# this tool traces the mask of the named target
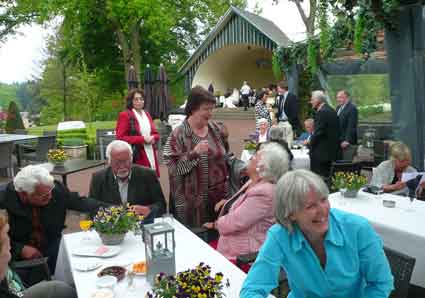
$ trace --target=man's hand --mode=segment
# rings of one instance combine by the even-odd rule
[[[425,180],[421,182],[420,185],[421,188],[425,188]]]
[[[140,205],[131,205],[129,209],[137,215],[143,215],[145,218],[150,214],[151,210],[149,207]]]
[[[227,200],[223,199],[221,200],[217,203],[216,204],[214,208],[215,212],[219,212],[219,211],[225,203]]]
[[[208,223],[204,223],[203,226],[204,227],[208,229],[215,229],[215,227],[214,222],[206,222]]]
[[[39,258],[43,256],[40,251],[36,248],[28,245],[25,245],[22,250],[21,252],[21,256],[22,258],[27,260],[32,259]]]
[[[343,141],[340,145],[342,149],[348,148],[347,147],[351,144],[349,142],[345,141]]]

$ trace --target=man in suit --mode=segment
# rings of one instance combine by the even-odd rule
[[[276,114],[276,118],[279,126],[283,126],[286,130],[290,130],[286,139],[286,140],[290,146],[294,138],[294,132],[298,133],[300,128],[298,116],[298,100],[296,96],[288,91],[287,84],[282,81],[277,84],[277,90],[278,94],[277,101],[277,106],[278,110]]]
[[[358,115],[358,111],[356,106],[351,102],[349,93],[345,90],[342,90],[337,93],[337,98],[338,106],[336,110],[338,117],[340,125],[341,133],[341,139],[340,146],[343,151],[344,159],[351,159],[354,154],[355,147],[352,146],[357,145],[357,135]]]
[[[162,215],[165,209],[165,201],[160,184],[154,171],[148,168],[132,164],[132,147],[127,143],[120,140],[115,140],[108,145],[106,149],[106,154],[109,163],[108,167],[93,174],[90,187],[89,196],[96,199],[113,205],[130,204],[132,210],[137,214],[145,216],[145,223],[152,222],[155,217]]]
[[[1,193],[1,205],[7,211],[9,220],[10,227],[9,234],[11,242],[11,247],[12,259],[16,261],[33,259],[43,257],[48,257],[48,264],[52,274],[55,269],[56,263],[62,231],[65,226],[66,211],[70,209],[82,212],[88,212],[95,213],[100,206],[107,206],[106,204],[87,198],[81,198],[78,193],[70,192],[62,183],[56,182],[47,169],[39,165],[30,165],[23,168],[7,186],[5,190]],[[32,270],[28,270],[25,272],[19,272],[27,283],[32,284],[39,281],[40,276]]]
[[[313,91],[310,102],[313,108],[316,112],[314,119],[314,130],[309,142],[310,150],[310,166],[312,171],[327,179],[330,174],[331,163],[339,158],[340,154],[340,133],[338,117],[334,109],[326,103],[326,96],[323,91]]]

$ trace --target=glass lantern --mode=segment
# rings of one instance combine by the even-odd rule
[[[365,132],[363,138],[363,146],[367,148],[373,149],[374,143],[374,141],[376,137],[376,130],[373,128],[368,128]]]
[[[175,275],[175,246],[174,229],[169,223],[164,222],[162,223],[157,223],[144,225],[144,232],[145,250],[147,270],[147,281],[153,285],[157,274],[162,273],[169,275]]]

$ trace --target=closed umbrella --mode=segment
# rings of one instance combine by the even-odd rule
[[[153,74],[149,64],[148,64],[144,72],[144,84],[145,104],[144,109],[150,113],[152,116],[152,109],[153,105],[154,97],[153,91],[155,82]]]
[[[163,64],[160,64],[159,70],[156,83],[155,92],[155,99],[153,103],[152,113],[154,118],[160,118],[162,121],[167,119],[170,107],[169,99],[168,80]]]
[[[133,65],[131,65],[128,71],[127,77],[128,89],[129,90],[136,88],[138,88],[138,85],[139,83],[137,79],[137,74],[135,69]]]

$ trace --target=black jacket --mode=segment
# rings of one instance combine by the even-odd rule
[[[291,124],[292,128],[295,132],[298,132],[300,127],[299,123],[298,114],[299,110],[298,103],[298,99],[295,94],[290,93],[288,92],[285,103],[283,107],[283,110],[288,118],[289,123]],[[282,94],[278,99],[277,104],[278,110],[276,114],[276,118],[278,122],[282,112],[282,107],[281,102],[284,98]]]
[[[357,145],[357,137],[358,115],[358,111],[356,106],[349,100],[338,116],[341,132],[341,142],[346,141],[353,145]],[[336,111],[338,112],[342,106],[338,106]]]
[[[162,215],[165,209],[165,199],[158,179],[154,171],[148,168],[136,165],[132,165],[131,176],[128,188],[127,202],[131,205],[142,205],[147,206],[151,209],[151,213],[145,221],[146,222],[151,220],[155,217]],[[117,205],[122,204],[117,181],[110,167],[109,167],[93,174],[91,182],[89,196],[96,199],[110,204]]]
[[[101,206],[106,206],[106,204],[87,198],[80,197],[78,193],[71,192],[61,183],[54,181],[55,185],[52,194],[52,198],[46,206],[40,207],[40,219],[43,231],[44,239],[46,244],[41,253],[45,256],[49,257],[49,265],[55,263],[62,232],[65,227],[66,210],[70,209],[82,212],[94,212]],[[1,206],[7,210],[10,228],[9,235],[11,242],[11,246],[12,260],[20,260],[22,248],[30,243],[32,232],[32,206],[23,203],[14,188],[13,181],[7,185],[5,192],[1,192]]]
[[[338,118],[334,109],[327,104],[324,104],[320,110],[316,114],[314,118],[314,131],[310,139],[310,154],[312,159],[322,162],[335,161],[340,157],[340,131]]]

